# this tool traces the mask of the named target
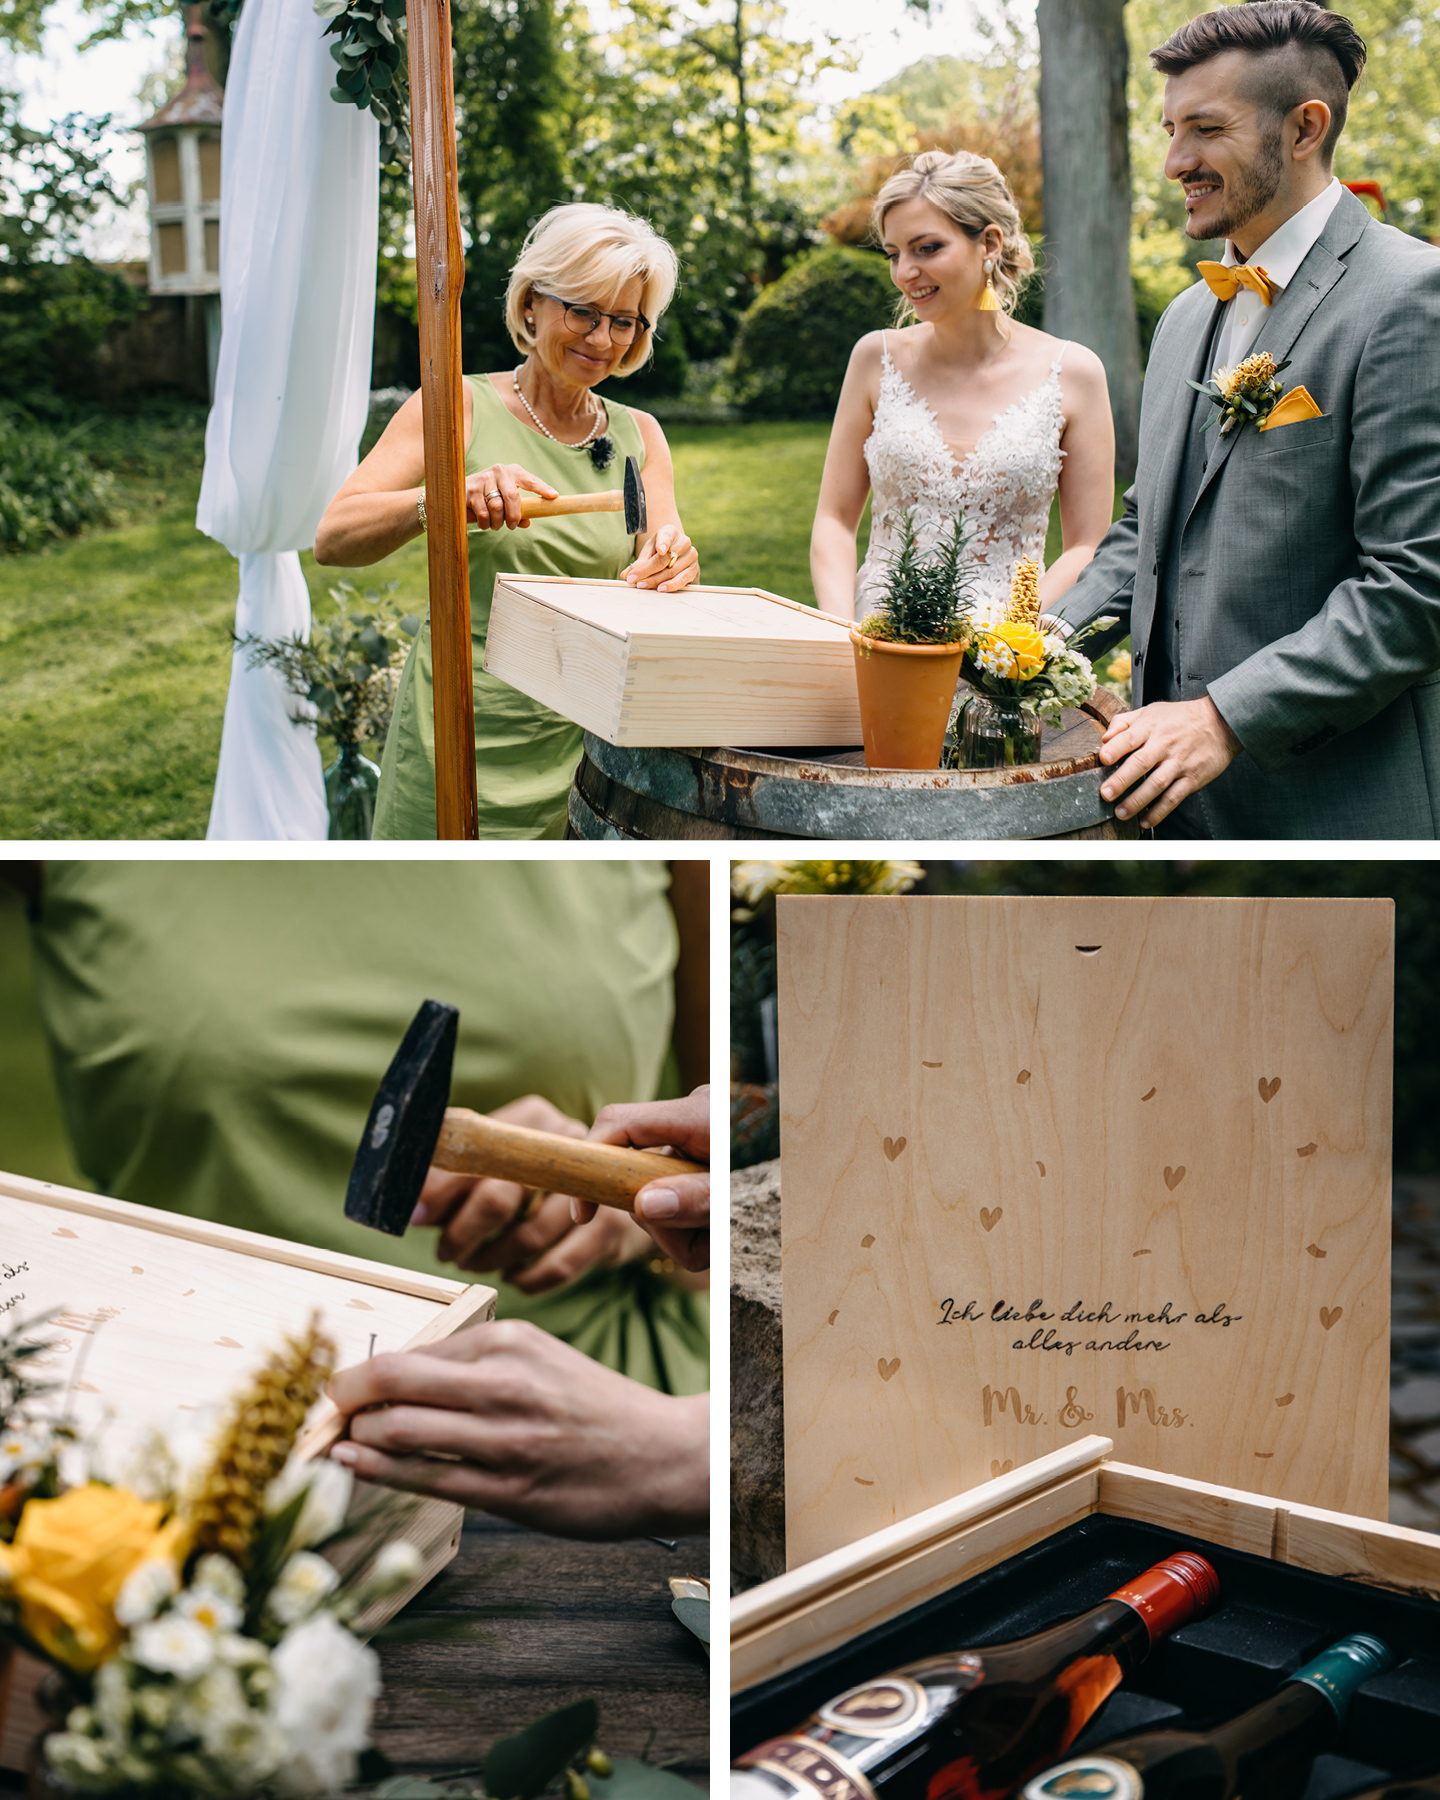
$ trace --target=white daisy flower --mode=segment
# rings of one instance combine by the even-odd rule
[[[289,1560],[267,1599],[267,1609],[280,1624],[289,1625],[307,1617],[339,1583],[338,1572],[321,1557],[302,1550]]]
[[[193,1586],[183,1592],[175,1602],[173,1613],[192,1620],[211,1633],[232,1633],[243,1620],[243,1608],[227,1595],[208,1587]]]
[[[135,1627],[153,1618],[163,1605],[177,1593],[179,1584],[174,1565],[166,1559],[149,1559],[139,1564],[125,1580],[114,1603],[113,1611],[118,1622],[127,1627]]]
[[[245,1595],[244,1576],[229,1558],[217,1553],[211,1553],[199,1558],[190,1583],[192,1589],[204,1589],[213,1594],[222,1596],[238,1607],[243,1606]]]
[[[172,1674],[186,1681],[203,1674],[214,1658],[214,1641],[212,1633],[194,1620],[171,1613],[142,1625],[132,1634],[130,1651],[133,1660],[158,1673]]]

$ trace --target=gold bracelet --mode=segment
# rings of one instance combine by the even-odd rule
[[[417,496],[417,509],[420,526],[423,532],[428,530],[425,503],[425,490],[422,485]]]

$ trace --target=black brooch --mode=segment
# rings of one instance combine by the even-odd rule
[[[614,442],[607,433],[595,439],[588,447],[590,459],[594,468],[598,471],[606,470],[615,459],[616,449]]]

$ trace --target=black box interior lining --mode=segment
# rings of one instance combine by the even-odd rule
[[[1023,1637],[1088,1609],[1135,1574],[1177,1549],[1197,1550],[1213,1563],[1221,1580],[1221,1602],[1213,1613],[1170,1636],[1107,1702],[1077,1743],[1082,1750],[1129,1731],[1173,1722],[1205,1727],[1263,1700],[1304,1662],[1346,1633],[1363,1630],[1383,1638],[1397,1655],[1397,1667],[1361,1688],[1340,1738],[1315,1766],[1302,1800],[1332,1800],[1368,1783],[1440,1766],[1440,1603],[1300,1570],[1145,1523],[1096,1514],[805,1664],[737,1694],[732,1705],[732,1757],[797,1724],[828,1698],[881,1673],[931,1655]]]

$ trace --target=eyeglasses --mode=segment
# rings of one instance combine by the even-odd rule
[[[588,336],[598,330],[602,320],[608,320],[610,339],[617,344],[630,344],[638,333],[650,330],[650,322],[642,313],[617,315],[604,312],[594,307],[566,303],[558,296],[535,290],[536,297],[553,300],[563,308],[566,328],[575,335]]]

